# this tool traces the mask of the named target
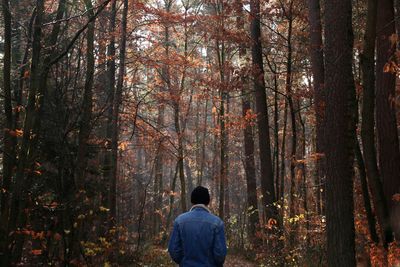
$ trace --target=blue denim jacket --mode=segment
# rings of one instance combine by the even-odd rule
[[[174,223],[173,232],[170,239],[168,249],[171,258],[181,267],[218,267],[223,265],[227,251],[224,230],[224,224],[220,218],[210,213],[208,209],[204,206],[198,205],[194,205],[191,210],[177,217]]]

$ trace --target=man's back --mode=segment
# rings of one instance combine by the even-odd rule
[[[177,217],[174,223],[174,229],[170,241],[168,250],[173,260],[183,267],[195,267],[208,266],[206,267],[222,266],[226,255],[226,247],[224,231],[224,226],[222,220],[216,216],[212,215],[204,205],[195,205],[191,210]]]

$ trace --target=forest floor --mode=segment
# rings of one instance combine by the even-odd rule
[[[143,258],[144,262],[138,265],[142,267],[176,267],[177,265],[172,262],[169,257],[168,252],[164,249],[156,247],[151,249],[151,252],[147,253]],[[230,254],[228,253],[226,260],[223,267],[256,267],[259,266],[255,263],[247,260],[240,255]]]
[[[255,267],[257,266],[256,263],[248,261],[248,260],[242,258],[242,257],[234,255],[228,255],[225,263],[224,266],[229,267]]]

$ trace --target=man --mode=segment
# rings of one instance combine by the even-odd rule
[[[169,253],[172,259],[181,267],[218,267],[223,265],[227,251],[224,230],[224,225],[221,219],[211,213],[207,206],[210,201],[210,197],[208,189],[199,185],[192,192],[191,197],[191,201],[193,205],[189,212],[182,214],[176,218],[168,248]]]

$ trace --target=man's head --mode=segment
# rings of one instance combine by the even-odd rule
[[[191,196],[191,200],[192,204],[203,204],[207,206],[208,205],[210,201],[210,197],[209,192],[207,188],[201,186],[197,186],[192,192]]]

